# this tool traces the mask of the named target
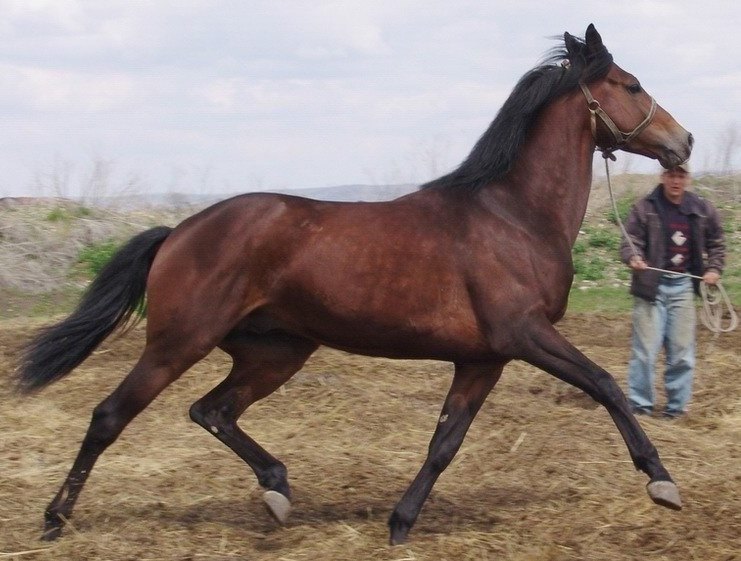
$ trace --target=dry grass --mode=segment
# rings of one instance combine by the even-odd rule
[[[249,409],[241,426],[288,465],[294,492],[294,512],[286,528],[278,528],[260,506],[260,491],[251,472],[227,448],[187,419],[188,405],[215,385],[227,371],[226,356],[216,353],[196,366],[137,418],[100,460],[78,504],[73,521],[60,540],[49,545],[39,541],[43,511],[72,463],[93,407],[115,386],[139,354],[142,330],[107,344],[71,376],[35,397],[21,400],[9,392],[7,378],[19,342],[29,337],[33,323],[13,319],[0,323],[0,424],[2,478],[0,482],[0,559],[35,560],[227,560],[238,559],[307,560],[373,559],[396,560],[485,559],[514,560],[740,560],[741,510],[741,402],[739,396],[741,331],[713,340],[705,331],[701,335],[697,384],[691,418],[677,422],[641,420],[682,490],[685,508],[680,514],[653,505],[644,491],[645,476],[634,471],[620,436],[604,410],[574,390],[525,365],[512,364],[479,415],[454,463],[441,477],[410,536],[408,546],[387,547],[386,518],[421,464],[450,379],[450,365],[432,362],[407,362],[357,357],[322,348],[282,390]],[[628,350],[628,319],[580,315],[565,319],[561,328],[580,348],[623,381]]]
[[[111,240],[122,241],[145,229],[157,225],[175,225],[194,212],[195,208],[168,209],[156,208],[121,209],[91,208],[62,199],[31,200],[26,203],[11,199],[1,199],[0,204],[0,289],[10,289],[32,294],[44,293],[69,283],[71,271],[77,262],[82,248]]]

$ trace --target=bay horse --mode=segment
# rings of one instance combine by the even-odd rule
[[[592,24],[582,40],[565,32],[563,43],[519,81],[490,126],[457,169],[396,200],[372,203],[325,202],[278,194],[246,194],[222,201],[188,218],[175,228],[157,227],[139,234],[124,245],[90,286],[74,313],[59,323],[42,330],[22,351],[16,373],[19,389],[27,394],[70,373],[115,329],[128,325],[146,296],[146,343],[139,360],[118,387],[94,409],[90,425],[68,476],[45,512],[45,540],[58,538],[99,455],[114,442],[129,422],[184,372],[218,346],[233,358],[233,367],[224,380],[190,407],[190,417],[230,448],[255,472],[270,513],[282,524],[289,514],[291,494],[286,467],[239,428],[236,421],[252,403],[270,395],[296,373],[320,344],[363,355],[453,362],[454,377],[421,469],[394,508],[388,522],[392,545],[404,542],[436,480],[454,458],[473,419],[510,360],[522,360],[586,392],[607,409],[624,440],[635,467],[648,475],[647,491],[654,503],[681,510],[680,495],[657,451],[632,414],[626,398],[612,376],[583,355],[553,327],[564,314],[573,277],[571,251],[584,216],[591,185],[593,152],[620,149],[657,159],[666,169],[689,159],[693,137],[646,93],[636,78],[616,65]]]

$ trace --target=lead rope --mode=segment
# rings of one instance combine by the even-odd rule
[[[720,281],[715,285],[708,285],[702,281],[703,277],[698,276],[687,273],[681,273],[653,267],[646,267],[650,270],[684,276],[700,280],[700,292],[702,303],[700,314],[701,323],[717,336],[721,333],[725,333],[735,330],[738,324],[738,317],[725,289]],[[608,190],[616,220],[623,236],[627,241],[631,249],[633,256],[640,256],[620,217],[612,188],[608,162],[608,158],[615,159],[611,151],[603,151],[607,181]],[[729,319],[727,326],[723,326],[723,317],[727,311]]]

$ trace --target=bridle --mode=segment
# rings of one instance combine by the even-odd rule
[[[595,100],[587,86],[582,82],[579,83],[580,87],[586,98],[591,116],[591,129],[593,138],[597,143],[597,118],[598,116],[610,132],[612,136],[612,144],[606,147],[598,146],[604,157],[615,160],[613,152],[621,148],[635,138],[646,128],[651,124],[656,112],[657,104],[653,96],[651,99],[651,106],[646,118],[630,132],[626,133],[620,130],[614,122],[601,107],[599,102]]]

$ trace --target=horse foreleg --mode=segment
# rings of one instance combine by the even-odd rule
[[[504,364],[496,365],[457,365],[452,385],[447,396],[435,431],[430,443],[427,457],[419,472],[395,508],[389,520],[390,542],[393,546],[405,542],[409,531],[415,522],[424,503],[438,478],[451,462],[461,445],[467,431],[485,399],[501,375]]]
[[[647,489],[650,497],[655,503],[677,510],[681,510],[681,501],[678,490],[668,472],[663,465],[656,449],[635,418],[624,394],[613,377],[606,371],[591,361],[548,324],[530,332],[530,336],[523,338],[526,349],[520,358],[533,365],[582,390],[607,409],[625,442],[635,467],[648,475],[650,479]]]
[[[238,427],[237,420],[251,404],[271,394],[299,370],[308,358],[317,349],[317,344],[307,340],[286,335],[245,337],[238,341],[233,340],[221,346],[232,356],[234,361],[232,370],[225,380],[193,405],[190,410],[191,419],[203,427],[231,449],[252,468],[261,486],[265,489],[264,500],[269,513],[281,524],[285,523],[290,512],[290,502],[291,494],[285,465],[271,455]]]

